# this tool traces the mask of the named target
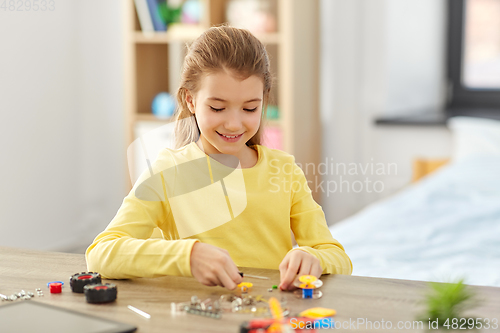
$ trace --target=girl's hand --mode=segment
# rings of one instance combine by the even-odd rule
[[[292,284],[297,276],[308,275],[312,275],[318,278],[321,276],[323,270],[318,259],[314,256],[304,251],[298,250],[294,250],[287,254],[279,266],[281,282],[279,286],[280,290],[293,290],[297,288]]]
[[[237,267],[230,257],[228,251],[206,243],[196,242],[192,249],[190,261],[192,275],[201,283],[207,286],[221,286],[233,291],[243,279],[239,274],[239,271]]]

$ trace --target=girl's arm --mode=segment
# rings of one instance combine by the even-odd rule
[[[153,277],[165,275],[192,276],[190,265],[190,257],[193,246],[198,241],[193,239],[179,240],[162,183],[163,177],[147,181],[148,200],[142,200],[136,197],[137,184],[141,184],[149,176],[145,173],[137,182],[135,186],[124,200],[116,215],[106,229],[97,236],[86,252],[86,258],[89,271],[95,271],[101,273],[104,278],[112,278],[117,279],[139,277]],[[159,227],[163,230],[165,239],[149,239],[155,227]]]
[[[352,274],[352,262],[345,252],[343,247],[332,235],[327,225],[323,210],[313,199],[304,174],[302,170],[294,163],[294,172],[292,172],[292,198],[290,217],[291,227],[299,247],[290,251],[295,251],[299,250],[304,251],[314,256],[319,260],[323,274]]]

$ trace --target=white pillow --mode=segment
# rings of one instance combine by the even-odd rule
[[[452,135],[452,161],[455,162],[461,161],[470,157],[482,155],[496,155],[500,156],[500,121],[490,119],[459,116],[448,119],[448,127],[451,131]]]

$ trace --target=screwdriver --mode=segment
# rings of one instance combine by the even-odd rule
[[[242,277],[247,277],[251,278],[264,279],[268,280],[270,278],[266,277],[253,275],[245,274],[243,272],[239,272],[239,275]]]

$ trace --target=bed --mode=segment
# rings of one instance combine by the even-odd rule
[[[434,172],[389,198],[371,205],[355,215],[330,227],[333,236],[341,242],[353,263],[353,275],[427,281],[450,282],[462,277],[468,284],[500,287],[500,121],[466,117],[451,118],[448,124],[452,133],[454,146],[451,161]]]

